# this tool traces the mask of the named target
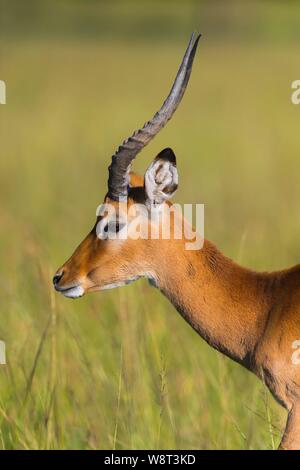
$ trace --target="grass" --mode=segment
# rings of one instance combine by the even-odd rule
[[[1,284],[0,313],[0,338],[6,342],[8,364],[0,368],[0,449],[72,448],[89,449],[157,448],[162,449],[261,449],[277,447],[285,414],[255,377],[206,345],[161,295],[144,281],[114,291],[91,295],[72,302],[53,293],[50,279],[55,270],[70,254],[93,224],[96,208],[106,192],[107,168],[111,154],[123,138],[152,115],[163,99],[174,75],[185,43],[164,40],[161,47],[158,42],[90,38],[86,40],[2,37],[1,78],[7,83],[7,105],[1,107],[0,212],[0,276]],[[299,77],[298,45],[292,41],[283,41],[240,42],[230,38],[213,40],[208,37],[202,41],[188,92],[178,114],[136,162],[135,168],[143,172],[151,160],[163,147],[173,146],[178,158],[180,185],[176,202],[205,202],[206,235],[228,255],[246,266],[264,270],[279,269],[299,262],[299,109],[290,102],[291,82]]]

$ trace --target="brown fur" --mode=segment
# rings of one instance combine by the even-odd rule
[[[152,276],[156,281],[160,289],[174,305],[186,320],[210,345],[244,366],[263,380],[276,398],[288,411],[287,425],[282,440],[281,449],[300,449],[300,366],[292,364],[292,342],[300,338],[300,265],[285,271],[270,273],[258,273],[241,267],[226,257],[210,242],[206,240],[201,251],[185,251],[184,240],[127,240],[119,247],[102,241],[97,238],[94,228],[59,271],[64,273],[59,286],[67,286],[79,281],[86,292],[96,291],[105,284],[119,282],[134,276]],[[124,211],[136,201],[144,201],[144,178],[132,174],[130,196],[124,207]]]

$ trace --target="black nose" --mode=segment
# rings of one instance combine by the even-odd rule
[[[53,282],[54,286],[57,285],[63,276],[64,272],[62,270],[62,272],[55,274],[55,276],[53,278]]]

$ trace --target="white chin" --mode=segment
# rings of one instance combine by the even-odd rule
[[[131,278],[123,281],[119,281],[114,283],[104,285],[99,288],[99,290],[107,290],[112,289],[126,285],[130,284],[136,280],[138,280],[140,276],[135,276]]]
[[[61,292],[65,297],[74,299],[79,297],[83,296],[84,292],[84,289],[80,286],[76,286]]]

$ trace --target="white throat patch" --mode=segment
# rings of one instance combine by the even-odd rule
[[[69,289],[64,290],[66,291],[61,291],[61,294],[68,298],[77,298],[83,296],[84,292],[84,289],[79,285],[80,286],[76,286]]]

